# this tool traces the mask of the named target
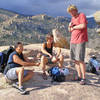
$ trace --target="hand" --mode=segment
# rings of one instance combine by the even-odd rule
[[[70,21],[69,26],[70,27],[72,27],[72,23]]]
[[[56,62],[57,60],[57,59],[54,55],[52,58],[52,62]]]
[[[40,64],[39,62],[34,64],[37,66],[41,65]]]
[[[54,56],[50,55],[48,56],[51,58]]]
[[[74,29],[72,26],[70,29],[71,33]]]

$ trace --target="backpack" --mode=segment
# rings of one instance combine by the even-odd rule
[[[93,58],[95,61],[96,57],[92,57],[92,58],[90,58],[89,63],[86,63],[86,70],[87,72],[94,73],[94,74],[100,75],[98,73],[95,66],[94,65],[92,61],[93,61]],[[92,60],[91,60],[92,59]]]
[[[86,71],[88,72],[95,73],[96,71],[96,69],[91,62],[90,62],[86,64]]]
[[[99,70],[100,66],[100,64],[96,58],[92,57],[91,59],[90,57],[90,63],[97,69],[95,70]]]
[[[53,67],[49,69],[48,72],[51,77],[52,77],[52,81],[50,82],[55,82],[53,81],[60,82],[64,82],[65,80],[65,76],[60,70],[58,67]]]
[[[9,56],[14,50],[14,49],[11,45],[8,50],[3,50],[5,51],[0,52],[0,72],[2,72],[3,74],[5,67],[6,67]]]

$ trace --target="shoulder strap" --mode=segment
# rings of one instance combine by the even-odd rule
[[[3,53],[1,51],[0,55],[1,57],[1,61],[0,65],[4,64],[3,63]]]

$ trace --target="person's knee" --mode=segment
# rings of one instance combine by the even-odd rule
[[[75,64],[79,66],[80,65],[80,61],[75,60]]]
[[[19,69],[20,72],[24,72],[24,68],[23,67]]]
[[[23,67],[21,68],[17,68],[16,71],[17,75],[19,72],[24,72],[24,68]]]
[[[85,64],[84,61],[80,61],[80,64]]]
[[[64,57],[63,55],[60,55],[60,61],[63,61]]]
[[[48,61],[46,57],[44,56],[42,56],[41,59],[41,63],[42,63],[46,64]]]

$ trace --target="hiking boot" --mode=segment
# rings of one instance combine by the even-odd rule
[[[80,85],[85,85],[86,83],[86,79],[82,79],[80,82]]]
[[[17,82],[15,83],[13,83],[12,86],[13,87],[19,90],[19,91],[22,95],[26,94],[26,92],[24,88],[22,87],[24,86],[19,87]]]

